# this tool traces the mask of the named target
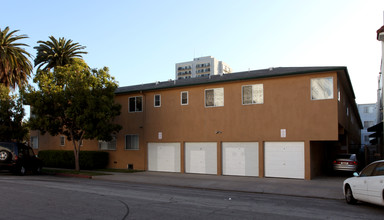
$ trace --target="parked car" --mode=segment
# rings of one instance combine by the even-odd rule
[[[359,163],[357,160],[356,154],[339,154],[341,155],[337,155],[335,160],[333,162],[333,167],[334,171],[345,171],[354,172],[358,170]]]
[[[346,179],[343,184],[343,192],[347,203],[354,204],[358,201],[362,201],[379,205],[384,206],[384,160],[380,160],[372,163],[367,166],[359,173],[355,172],[353,177]]]
[[[28,171],[31,171],[37,174],[41,173],[42,167],[42,162],[34,153],[32,148],[21,143],[7,142],[0,142],[0,169],[4,170],[5,169],[23,175]]]

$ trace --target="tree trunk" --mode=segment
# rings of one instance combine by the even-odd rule
[[[80,148],[80,144],[78,143],[74,140],[73,141],[74,150],[75,164],[75,171],[80,171],[79,158]]]

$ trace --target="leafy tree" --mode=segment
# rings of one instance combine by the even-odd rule
[[[25,102],[31,106],[33,117],[30,118],[30,127],[35,130],[40,130],[44,135],[47,131],[52,137],[60,134],[66,136],[68,141],[72,141],[74,150],[76,171],[80,171],[79,162],[80,143],[85,139],[94,139],[108,141],[112,140],[112,134],[120,130],[121,126],[113,123],[114,117],[120,114],[121,105],[114,103],[114,92],[117,87],[117,82],[109,74],[108,68],[98,69],[90,69],[84,61],[80,59],[75,59],[70,65],[54,67],[54,71],[44,70],[38,70],[33,81],[38,84],[38,90],[29,85],[28,92],[24,95]]]
[[[15,94],[10,94],[10,89],[0,84],[0,141],[22,141],[26,139],[28,133],[28,129],[23,122],[24,112],[21,96],[13,95]]]
[[[29,38],[25,35],[16,35],[14,34],[20,30],[9,31],[9,27],[4,28],[6,29],[0,30],[0,83],[5,85],[6,87],[10,87],[15,88],[17,84],[20,87],[26,83],[32,71],[33,67],[31,61],[28,59],[32,56],[21,47],[28,46],[27,44],[17,42],[22,39]]]
[[[81,54],[87,54],[87,52],[81,50],[85,49],[85,46],[81,46],[79,43],[75,43],[71,40],[67,40],[64,38],[59,38],[59,40],[52,36],[50,36],[50,41],[37,41],[40,45],[33,48],[37,50],[37,56],[34,61],[36,67],[37,65],[39,70],[44,64],[45,66],[42,70],[48,70],[54,68],[58,66],[64,66],[71,63],[74,58],[82,58]]]

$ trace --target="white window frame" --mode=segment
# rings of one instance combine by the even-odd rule
[[[223,107],[224,105],[224,88],[213,88],[211,89],[205,89],[204,94],[204,104],[206,108],[215,107]],[[213,105],[207,105],[207,91],[213,91]],[[219,95],[222,94],[222,100],[219,99],[221,98],[216,96]]]
[[[321,77],[317,78],[312,78],[310,82],[311,86],[310,85],[311,93],[311,100],[326,100],[333,99],[334,97],[334,82],[333,77]],[[317,93],[318,95],[322,95],[324,97],[314,97],[314,92],[315,88],[318,92]],[[328,83],[330,88],[322,88],[322,86],[327,86],[327,82]],[[328,95],[326,90],[329,90],[330,93]]]
[[[99,150],[116,150],[117,146],[117,143],[116,136],[112,136],[112,140],[110,141],[105,141],[99,140],[98,142],[98,146]],[[106,144],[106,148],[105,146]]]
[[[242,95],[242,105],[247,105],[260,104],[264,104],[264,89],[263,84],[253,84],[251,85],[243,85],[241,89]],[[252,94],[251,95],[252,102],[250,103],[244,103],[244,87],[248,87],[251,86],[252,89],[251,90]],[[255,95],[254,92],[256,92],[257,87],[261,87],[261,91],[262,93],[260,99],[261,97],[261,101],[259,103],[257,100],[257,97],[256,97],[258,94]],[[254,100],[255,98],[256,100]]]
[[[137,134],[129,134],[125,135],[125,144],[124,149],[127,150],[138,150],[140,149],[139,145],[140,147],[139,142],[139,135]],[[133,147],[135,148],[127,148],[127,136],[132,136],[137,137],[137,143],[133,143],[137,145]],[[131,140],[131,145],[132,143],[132,138]]]
[[[60,146],[65,146],[65,136],[60,136]]]
[[[154,97],[154,107],[161,107],[161,95],[159,94],[155,94]],[[159,99],[159,105],[156,105],[156,97],[160,98]]]
[[[131,96],[133,97],[129,97],[128,100],[128,111],[129,113],[142,112],[143,112],[144,101],[143,96]],[[135,110],[133,111],[131,111],[130,100],[132,98],[136,99],[135,100]],[[141,98],[141,110],[139,111],[137,109],[137,98]]]
[[[183,91],[179,94],[181,94],[180,97],[181,101],[181,105],[188,105],[189,103],[189,92],[187,91]],[[183,94],[186,94],[186,103],[183,103]]]

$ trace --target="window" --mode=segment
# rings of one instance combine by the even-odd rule
[[[30,140],[31,146],[33,149],[38,149],[38,136],[31,136]]]
[[[65,144],[65,136],[60,136],[60,146],[64,146]]]
[[[104,141],[100,140],[98,141],[98,145],[100,150],[116,150],[116,136],[113,136],[111,141]]]
[[[129,112],[142,112],[142,97],[140,96],[136,97],[130,97],[129,100]]]
[[[158,94],[154,96],[154,107],[160,107],[161,105],[161,96],[162,95]]]
[[[243,105],[254,104],[262,104],[263,102],[263,84],[254,84],[256,85],[251,85],[243,86],[242,89],[242,101]]]
[[[208,107],[213,107],[224,106],[224,88],[217,88],[213,89],[209,89],[205,90],[205,106]]]
[[[188,92],[186,91],[182,92],[181,93],[181,105],[188,105]]]
[[[375,167],[379,164],[377,163],[373,163],[375,164],[372,164],[363,169],[360,173],[361,178],[362,177],[367,176],[371,176],[373,171],[374,171]]]
[[[374,125],[374,121],[364,121],[364,128],[368,128],[373,126]]]
[[[372,174],[374,176],[380,176],[384,175],[384,163],[379,163],[375,168]]]
[[[333,99],[333,78],[331,77],[327,77],[325,78],[317,78],[311,79],[311,98],[312,100],[316,100]]]
[[[126,135],[125,138],[126,139],[125,142],[125,149],[128,150],[138,150],[139,148],[139,136],[137,135]]]
[[[373,113],[374,111],[374,107],[372,106],[367,106],[365,107],[364,108],[364,113]]]

